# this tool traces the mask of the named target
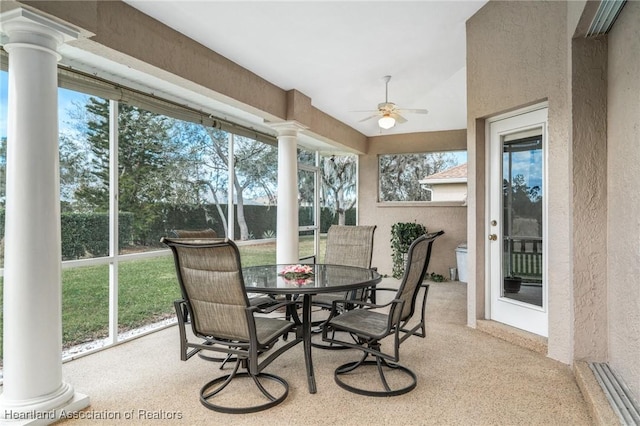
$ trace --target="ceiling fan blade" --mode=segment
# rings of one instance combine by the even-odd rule
[[[375,114],[370,116],[369,116],[363,119],[359,120],[359,122],[363,122],[371,119],[379,117],[379,114]]]
[[[403,112],[404,113],[410,113],[423,114],[427,114],[430,112],[426,109],[405,109],[403,108],[399,110]]]
[[[361,112],[376,113],[360,120],[362,122],[375,118],[384,117],[389,117],[394,119],[399,124],[407,122],[407,119],[399,113],[404,113],[427,114],[429,110],[425,109],[410,109],[398,108],[396,104],[392,102],[389,102],[388,95],[388,84],[391,78],[392,77],[388,75],[383,77],[385,84],[385,101],[378,104],[378,111],[352,111],[355,112]],[[383,123],[382,128],[387,129],[393,126],[396,123],[391,123],[389,127],[383,127],[390,124],[388,123]]]
[[[392,113],[389,115],[393,118],[400,124],[407,122],[407,119],[406,119],[402,116],[396,112]]]

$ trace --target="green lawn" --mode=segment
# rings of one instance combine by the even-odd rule
[[[118,302],[119,304],[118,317],[119,331],[121,332],[174,316],[173,302],[180,294],[172,256],[136,260],[118,263],[119,287]],[[104,265],[66,269],[62,270],[62,307],[63,347],[70,347],[77,344],[107,337],[109,316],[109,267]],[[241,246],[240,251],[243,266],[275,263],[276,257],[275,243]],[[300,253],[308,253],[312,252],[312,238],[301,241]],[[2,337],[0,333],[0,355],[2,350]],[[3,295],[0,287],[0,302]],[[325,250],[321,243],[321,253]]]

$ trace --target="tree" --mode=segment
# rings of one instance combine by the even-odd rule
[[[244,214],[244,198],[246,193],[255,197],[262,195],[266,196],[270,203],[275,203],[277,183],[277,147],[245,137],[236,136],[234,146],[234,162],[235,166],[234,185],[237,207],[237,219],[241,234],[241,240],[249,240],[249,231]]]
[[[92,177],[85,166],[88,162],[88,154],[85,148],[81,142],[72,138],[71,135],[61,134],[59,138],[60,186],[61,208],[62,212],[69,211],[80,211],[89,209],[87,205],[77,200],[75,196],[76,192],[83,184],[88,185],[92,181]]]
[[[379,169],[380,201],[429,201],[430,194],[422,188],[419,181],[430,175],[457,165],[457,161],[452,154],[445,152],[437,152],[433,153],[413,154],[394,154],[381,156],[379,162]]]
[[[189,147],[189,152],[186,157],[191,165],[191,173],[185,176],[193,186],[201,190],[205,188],[209,191],[209,195],[218,208],[218,213],[222,220],[226,231],[227,220],[220,206],[220,200],[226,198],[228,183],[229,155],[228,132],[219,129],[190,123],[183,123],[180,127],[181,145]],[[262,195],[266,196],[270,203],[275,204],[275,190],[277,182],[277,148],[273,146],[248,138],[234,135],[234,167],[233,184],[236,206],[236,217],[240,230],[240,240],[246,240],[250,239],[250,231],[244,213],[245,196],[257,197]]]
[[[167,168],[171,166],[171,153],[175,151],[173,143],[168,133],[173,123],[172,119],[129,105],[120,103],[119,108],[118,128],[119,132],[118,144],[119,204],[120,211],[134,212],[134,241],[143,245],[148,243],[150,225],[163,213],[156,208],[156,203],[169,197],[172,191],[171,182],[167,181]],[[80,186],[75,192],[76,199],[85,203],[96,211],[109,211],[109,100],[90,97],[85,107],[88,115],[86,136],[90,151],[90,158],[88,170],[89,177],[81,182]]]
[[[534,220],[538,225],[538,232],[534,235],[529,236],[541,237],[542,211],[542,199],[541,188],[536,185],[530,187],[526,182],[523,174],[516,174],[510,183],[507,179],[503,179],[503,203],[505,211],[505,217],[512,222],[509,225],[510,232],[513,232],[514,222],[518,220]],[[510,212],[506,210],[510,208]]]
[[[225,235],[227,234],[227,221],[226,214],[222,207],[226,202],[228,182],[228,171],[226,161],[224,161],[228,153],[227,133],[218,129],[211,130],[200,124],[178,120],[173,127],[173,137],[176,141],[178,149],[174,158],[175,170],[175,176],[171,177],[174,187],[173,197],[169,202],[175,205],[192,205],[200,206],[205,214],[205,222],[213,225],[216,221],[213,212],[209,212],[208,207],[212,202],[215,207],[216,212],[223,227]]]
[[[321,161],[323,198],[325,205],[331,207],[334,213],[338,215],[338,225],[345,225],[346,211],[354,207],[356,203],[356,175],[357,169],[356,165],[357,157],[353,156],[332,156],[330,157],[322,157]]]

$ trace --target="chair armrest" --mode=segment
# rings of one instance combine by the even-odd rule
[[[374,287],[374,288],[377,292],[378,290],[385,291],[389,291],[396,292],[399,290],[396,288],[391,288],[379,287]]]
[[[184,299],[178,299],[174,301],[174,308],[176,312],[177,318],[182,321],[182,325],[184,326],[184,324],[189,322],[189,315],[186,300]]]
[[[275,301],[274,299],[274,303],[266,306],[251,306],[247,308],[251,310],[256,313],[270,313],[280,308],[288,306],[297,303],[293,300],[289,300]]]
[[[252,306],[245,308],[249,311],[253,313],[263,314],[267,314],[272,312],[280,308],[285,307],[287,311],[287,319],[292,319],[297,326],[302,324],[296,311],[296,307],[298,303],[295,299],[283,300],[277,303],[261,308],[258,306]],[[288,308],[293,305],[292,309]]]
[[[393,301],[383,305],[379,305],[375,303],[363,301],[364,300],[350,299],[346,299],[342,300],[332,300],[331,316],[335,311],[336,315],[345,309],[338,309],[338,305],[343,305],[345,306],[350,305],[354,305],[363,308],[369,309],[384,308],[390,306]]]
[[[338,309],[337,305],[341,303],[349,303],[353,305],[357,305],[362,307],[364,311],[368,311],[372,309],[390,307],[389,311],[386,315],[386,329],[383,334],[379,335],[375,334],[371,334],[365,330],[360,331],[365,335],[371,337],[377,336],[381,338],[394,331],[397,340],[399,334],[401,321],[399,320],[400,316],[395,314],[397,309],[399,309],[401,313],[405,302],[399,299],[394,299],[383,305],[378,305],[373,303],[361,301],[339,300],[333,301],[331,313],[325,323],[335,326],[331,320],[336,317],[340,318],[341,315]],[[350,332],[354,332],[357,334],[359,333],[353,329],[358,329],[356,325]],[[323,330],[323,339],[326,339],[326,330]],[[345,312],[345,315],[349,315],[353,311]],[[359,316],[355,318],[362,318]],[[338,328],[342,328],[340,325]],[[349,318],[351,321],[352,317]]]
[[[396,293],[399,289],[395,288],[375,287],[371,287],[367,289],[367,297],[372,303],[376,303],[377,297],[377,292],[380,291],[385,291],[392,292]]]
[[[186,300],[182,299],[174,300],[174,308],[176,312],[178,323],[178,327],[180,338],[180,357],[182,361],[185,361],[201,350],[199,348],[189,350],[190,345],[189,344],[185,324],[190,320],[188,306]]]

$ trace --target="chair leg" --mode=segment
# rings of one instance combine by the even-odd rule
[[[381,397],[398,396],[409,392],[415,388],[417,384],[417,376],[408,368],[397,364],[388,362],[380,356],[370,354],[366,352],[360,360],[344,364],[335,369],[334,376],[334,380],[339,386],[348,391],[358,394],[368,396]],[[349,372],[354,374],[358,371],[362,370],[366,370],[368,366],[375,366],[381,383],[384,390],[377,390],[360,388],[346,383],[342,376],[347,376]],[[396,389],[391,388],[385,375],[385,368],[388,371],[395,371],[399,372],[409,379],[409,384]],[[366,360],[371,355],[376,360]]]
[[[391,388],[389,386],[387,381],[382,366],[383,368],[383,363],[386,364],[380,357],[376,357],[376,363],[380,379],[383,384],[385,391],[390,392],[391,392]]]
[[[336,369],[335,372],[337,374],[345,374],[354,370],[364,363],[366,359],[369,355],[368,353],[364,352],[362,358],[358,361],[352,362],[345,364],[344,364]]]
[[[271,401],[273,401],[277,400],[277,398],[267,391],[267,390],[258,379],[256,375],[251,375],[251,377],[258,388],[262,393],[264,395]],[[263,373],[263,375],[265,374],[267,373]]]
[[[351,349],[348,347],[335,342],[331,342],[327,344],[320,343],[316,342],[312,342],[311,345],[316,348],[320,349],[335,350],[340,350]],[[326,319],[312,323],[312,326],[318,327],[316,329],[312,330],[312,334],[320,334],[323,332],[323,328],[327,326],[327,320]],[[331,339],[335,339],[336,332],[347,333],[344,331],[338,331],[332,328],[331,335]],[[356,340],[354,337],[354,343]]]
[[[217,362],[221,362],[220,369],[223,369],[226,363],[230,361],[237,361],[236,357],[231,354],[227,354],[223,356],[218,356],[210,355],[207,353],[199,352],[198,355],[201,359],[208,361]],[[203,344],[208,345],[212,345],[213,343],[209,341],[204,341]]]
[[[233,379],[237,374],[241,361],[237,360],[234,367],[233,371],[229,374],[218,378],[208,383],[202,390],[201,395],[201,399],[207,400],[212,397],[220,393]],[[223,383],[209,393],[205,394],[205,388],[208,389],[214,383],[216,384]]]
[[[338,344],[340,343],[331,342],[327,344],[320,343],[316,342],[312,342],[311,345],[316,348],[320,349],[335,350],[342,350],[349,349],[351,348]],[[322,329],[326,326],[326,321],[321,322],[323,323],[318,324],[318,328],[312,331],[312,334],[322,333]],[[335,339],[336,330],[332,328],[331,333],[331,339]]]
[[[221,370],[225,368],[226,363],[233,360],[233,356],[231,354],[227,354],[227,355],[223,361],[221,363],[220,367],[219,367]]]
[[[275,406],[281,403],[288,397],[289,385],[283,378],[267,373],[252,374],[248,372],[238,372],[240,366],[243,361],[242,359],[238,359],[235,364],[233,370],[230,374],[222,376],[210,381],[203,386],[200,392],[200,401],[206,407],[214,411],[232,414],[240,414],[257,412],[265,410]],[[223,406],[213,403],[212,400],[235,378],[242,378],[250,377],[262,394],[268,401],[267,403],[251,406],[245,406],[235,407]],[[282,391],[281,396],[275,396],[266,389],[259,379],[270,380],[280,384]],[[240,397],[237,399],[242,402],[243,398]]]

